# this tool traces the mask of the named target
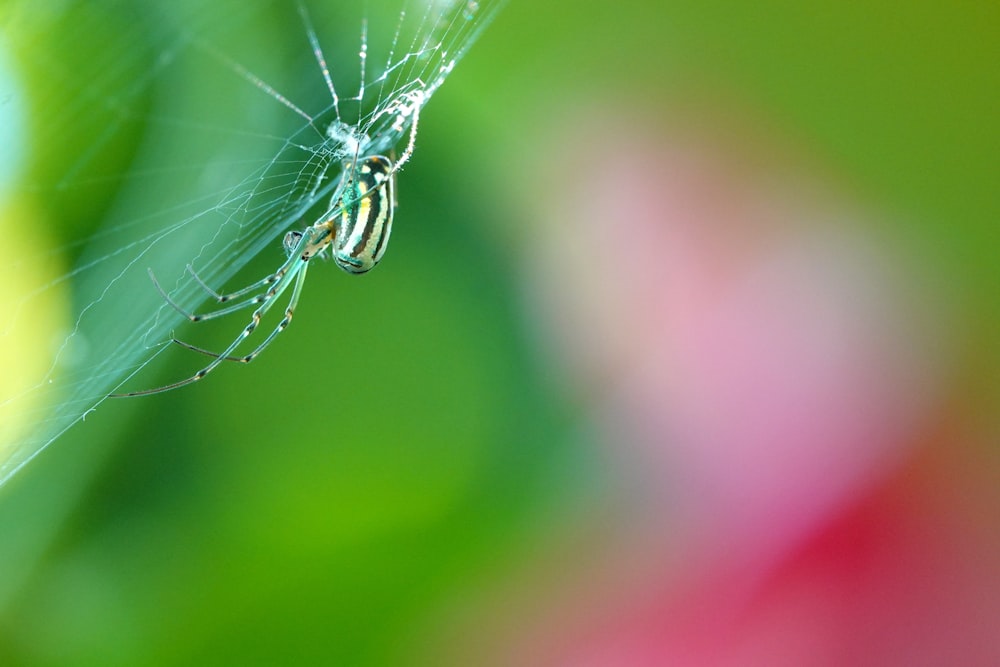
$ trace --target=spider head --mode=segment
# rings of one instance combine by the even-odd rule
[[[292,230],[286,233],[283,240],[283,247],[286,253],[286,255],[290,257],[296,250],[300,243],[300,241],[303,235],[302,232]]]

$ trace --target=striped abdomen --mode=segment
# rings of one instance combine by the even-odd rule
[[[358,160],[352,172],[345,174],[349,180],[338,196],[340,201],[331,202],[334,209],[341,208],[334,244],[333,257],[338,266],[349,273],[359,274],[369,271],[379,262],[388,244],[394,211],[392,163],[386,157],[372,156]],[[346,163],[345,169],[350,171],[351,163]]]

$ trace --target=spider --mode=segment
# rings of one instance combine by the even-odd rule
[[[395,129],[411,118],[409,137],[405,150],[395,162],[382,155],[360,157],[361,142],[354,145],[354,158],[343,163],[344,176],[331,198],[331,214],[301,231],[288,231],[282,242],[288,258],[275,272],[245,287],[227,294],[219,294],[203,281],[189,263],[187,270],[204,291],[221,304],[236,300],[235,304],[202,314],[191,313],[176,303],[159,284],[152,270],[148,271],[151,280],[167,304],[193,322],[211,320],[255,306],[249,322],[223,352],[215,353],[172,337],[172,343],[214,358],[209,364],[188,378],[156,388],[108,395],[114,398],[139,396],[161,393],[197,382],[213,371],[224,361],[250,363],[285,329],[291,321],[305,281],[309,261],[331,247],[333,261],[348,274],[362,274],[372,269],[384,255],[390,236],[395,206],[395,179],[397,171],[412,157],[420,109],[426,98],[420,89],[405,94],[402,100],[382,111],[397,115]],[[247,355],[233,356],[239,345],[255,331],[260,321],[290,285],[292,290],[283,318],[264,340]],[[338,139],[342,128],[331,126],[328,132],[332,138]],[[259,292],[243,300],[238,299]]]

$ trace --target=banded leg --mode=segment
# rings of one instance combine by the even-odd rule
[[[230,345],[209,364],[190,377],[177,382],[156,388],[109,395],[111,397],[129,397],[153,394],[171,390],[191,384],[200,380],[211,372],[234,352],[244,340],[252,334],[262,318],[270,309],[291,283],[292,278],[296,278],[292,297],[286,310],[285,318],[263,343],[268,343],[287,326],[298,300],[304,280],[306,261],[297,257],[280,281],[264,296],[264,300],[251,316],[251,321]]]
[[[265,350],[269,345],[290,323],[297,305],[305,279],[306,271],[308,267],[308,263],[304,263],[297,279],[283,319],[255,349],[246,355],[238,356],[232,356],[214,352],[177,339],[171,339],[177,344],[187,349],[224,361],[230,361],[244,363],[249,363]]]
[[[266,300],[271,290],[218,310],[202,314],[191,313],[176,303],[160,285],[153,271],[149,268],[148,273],[154,286],[166,302],[175,310],[192,322],[198,322],[224,316],[252,306],[261,304]],[[295,258],[291,256],[277,271],[266,278],[236,292],[225,295],[219,295],[210,288],[191,270],[192,274],[200,285],[221,303],[248,293],[260,288],[280,282],[288,272],[289,268],[294,264]]]
[[[267,286],[276,282],[281,278],[280,269],[274,273],[245,287],[231,293],[221,294],[212,288],[200,277],[191,264],[187,264],[186,268],[198,285],[215,300],[219,303],[224,303]]]

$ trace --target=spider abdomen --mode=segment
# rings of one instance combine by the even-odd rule
[[[338,266],[346,272],[358,274],[371,270],[380,260],[384,253],[389,240],[394,210],[394,201],[392,163],[388,158],[381,156],[371,156],[357,160],[352,170],[350,162],[345,165],[345,171],[349,180],[338,196],[339,201],[332,202],[333,208],[341,208],[333,251],[333,257]]]

